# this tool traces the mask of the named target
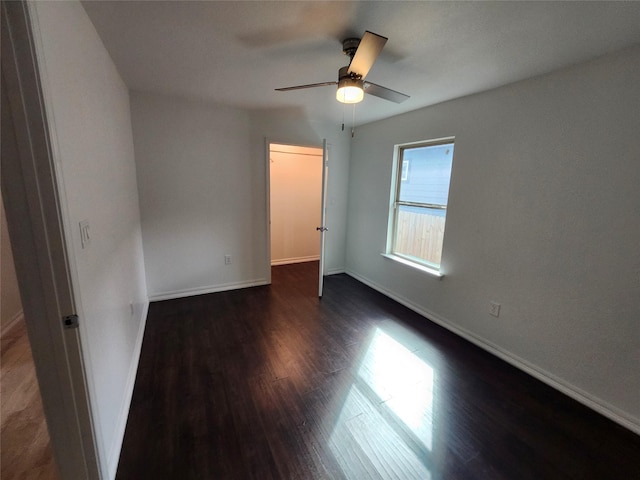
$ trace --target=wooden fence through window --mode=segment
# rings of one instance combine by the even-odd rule
[[[445,222],[446,217],[400,210],[398,214],[395,252],[420,258],[432,263],[439,265],[441,260]]]

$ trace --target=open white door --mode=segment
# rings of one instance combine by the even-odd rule
[[[327,186],[329,162],[328,157],[328,146],[325,138],[323,141],[323,159],[322,182],[321,207],[321,225],[316,228],[320,233],[320,249],[319,272],[319,298],[322,298],[323,292],[324,262],[325,264],[325,236],[328,229],[326,226],[326,214],[327,192]]]
[[[2,191],[25,318],[53,451],[61,479],[99,479],[100,475],[89,402],[73,291],[65,241],[58,186],[40,80],[29,6],[28,2],[2,2],[1,11],[2,54],[1,123],[2,136],[1,149]]]

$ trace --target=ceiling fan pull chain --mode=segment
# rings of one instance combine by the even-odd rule
[[[356,104],[353,104],[352,124],[351,133],[351,137],[353,138],[355,135],[355,118]]]
[[[344,103],[341,105],[343,106],[342,119],[342,131],[344,131],[345,123],[345,112],[346,104]]]

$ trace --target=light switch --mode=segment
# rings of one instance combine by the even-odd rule
[[[90,243],[91,241],[90,233],[89,224],[88,220],[84,220],[80,222],[79,223],[80,233],[81,245],[84,250]]]

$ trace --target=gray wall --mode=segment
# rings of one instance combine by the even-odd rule
[[[41,43],[40,69],[52,136],[52,144],[62,196],[62,207],[74,288],[80,320],[80,333],[101,467],[104,478],[114,478],[136,373],[148,302],[145,282],[139,210],[128,92],[107,52],[79,2],[35,2],[36,31]],[[91,243],[83,250],[79,236],[79,221],[89,220]]]
[[[569,393],[640,432],[640,138],[640,46],[540,77],[420,110],[360,127],[352,146],[348,212],[347,267],[348,272]],[[395,144],[446,137],[455,136],[455,150],[442,264],[443,281],[382,257],[386,242],[392,158]],[[503,304],[499,319],[487,314],[490,300]]]

